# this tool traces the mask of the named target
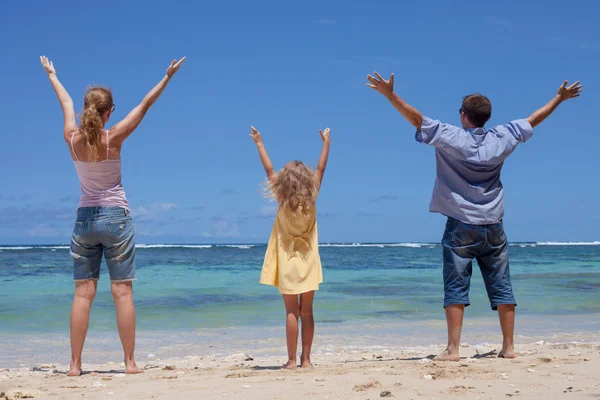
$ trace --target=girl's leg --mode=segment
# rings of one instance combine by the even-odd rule
[[[298,320],[300,313],[298,298],[298,295],[285,295],[284,293],[283,298],[286,311],[286,334],[288,354],[288,362],[281,368],[288,369],[296,369],[297,365],[296,355],[297,351],[298,335]]]
[[[82,363],[81,358],[83,348],[88,328],[91,306],[95,297],[97,285],[97,279],[89,280],[75,281],[75,291],[70,318],[70,336],[72,357],[71,358],[70,368],[66,375],[71,376],[77,376],[81,375],[81,367]]]
[[[123,282],[113,281],[111,284],[111,289],[114,301],[116,306],[117,322],[118,329],[124,352],[125,359],[124,360],[127,374],[134,374],[143,372],[143,370],[137,367],[134,358],[135,341],[136,319],[135,310],[132,295],[132,281]]]
[[[314,323],[313,310],[314,290],[300,295],[300,315],[302,326],[302,343],[301,366],[305,368],[311,367],[310,356],[312,344],[314,336]]]

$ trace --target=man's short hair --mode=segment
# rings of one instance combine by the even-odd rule
[[[468,95],[463,98],[462,107],[461,109],[470,121],[478,127],[483,127],[488,120],[490,119],[492,111],[492,106],[490,100],[486,97],[478,93]]]

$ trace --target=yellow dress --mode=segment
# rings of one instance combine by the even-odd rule
[[[319,285],[323,280],[321,261],[318,250],[318,234],[315,209],[308,220],[299,209],[295,218],[289,211],[278,209],[267,248],[259,283],[278,287],[281,294],[299,294],[319,289]]]

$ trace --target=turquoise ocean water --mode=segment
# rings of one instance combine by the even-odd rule
[[[140,339],[151,337],[164,345],[185,345],[191,335],[204,341],[221,342],[220,336],[235,332],[238,339],[248,334],[256,341],[271,335],[279,339],[283,322],[283,305],[276,288],[258,284],[265,245],[139,245],[137,252],[137,280],[134,285]],[[395,244],[323,244],[320,249],[324,270],[324,282],[315,299],[316,328],[342,335],[370,335],[374,327],[394,337],[406,336],[406,342],[417,344],[419,332],[429,332],[435,340],[443,341],[445,335],[441,303],[443,297],[441,247],[436,244],[399,243]],[[600,328],[594,322],[600,314],[600,242],[590,243],[519,243],[510,245],[511,271],[520,320],[535,322],[521,328],[528,335],[540,335],[551,325],[556,332],[587,331],[598,334]],[[0,343],[0,364],[18,364],[20,355],[10,346],[26,343],[24,352],[43,354],[50,340],[59,341],[61,349],[68,344],[68,322],[73,290],[71,261],[68,246],[0,246]],[[90,328],[91,341],[107,339],[107,348],[118,350],[114,312],[106,267],[103,263],[98,293],[93,307]],[[479,321],[493,321],[495,314],[490,311],[481,276],[475,264],[467,319],[475,324]]]

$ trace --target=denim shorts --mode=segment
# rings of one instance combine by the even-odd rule
[[[107,263],[111,281],[130,281],[135,280],[135,233],[132,219],[129,212],[125,209],[120,207],[82,207],[77,210],[77,217],[71,241],[71,253],[74,263],[74,280],[97,280],[100,276],[100,267],[103,253]]]
[[[502,221],[488,225],[470,225],[449,217],[442,241],[443,246],[444,307],[461,304],[466,306],[470,305],[469,296],[470,283],[472,272],[472,260],[476,259],[482,274],[492,309],[496,310],[498,306],[507,304],[516,305],[511,283],[508,256],[508,244]]]

